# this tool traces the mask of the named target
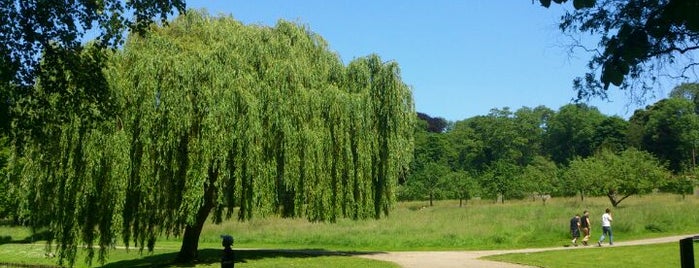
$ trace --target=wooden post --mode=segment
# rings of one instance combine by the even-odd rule
[[[693,246],[694,240],[695,237],[689,237],[680,240],[680,250],[681,268],[693,268],[695,267]]]

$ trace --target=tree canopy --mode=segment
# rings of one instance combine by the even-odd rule
[[[360,218],[379,217],[393,206],[398,178],[405,175],[411,160],[415,115],[410,88],[402,82],[397,63],[383,61],[375,55],[356,59],[345,66],[321,37],[301,26],[283,21],[272,27],[245,25],[229,17],[214,17],[190,10],[165,26],[154,27],[145,35],[131,35],[122,50],[104,55],[99,76],[104,78],[112,113],[102,117],[88,117],[94,110],[69,107],[72,111],[54,125],[44,127],[48,139],[29,139],[14,150],[13,172],[27,196],[22,207],[32,227],[48,229],[58,246],[58,256],[72,265],[78,245],[83,244],[91,257],[96,242],[101,261],[118,236],[125,245],[152,249],[158,236],[164,234],[184,236],[179,261],[191,261],[196,257],[198,238],[203,224],[211,214],[216,222],[236,215],[241,220],[273,213],[291,217],[304,217],[312,221],[333,221],[340,217]],[[36,87],[39,91],[46,87],[43,78]],[[74,90],[77,83],[66,83],[69,90]]]
[[[596,48],[584,48],[594,53],[588,63],[589,72],[574,81],[574,85],[578,92],[578,98],[582,99],[597,96],[606,97],[606,90],[612,85],[628,90],[638,90],[637,94],[643,94],[652,89],[660,77],[669,77],[697,79],[693,76],[695,68],[699,64],[694,57],[699,49],[699,15],[699,0],[664,0],[660,1],[644,0],[572,0],[574,9],[561,16],[560,29],[566,34],[580,33],[589,34],[600,40]],[[548,8],[551,4],[551,0],[540,0],[541,5]],[[568,0],[552,0],[556,3],[563,4]],[[668,66],[676,67],[672,70],[668,70]]]
[[[20,136],[35,133],[25,131],[21,128],[30,124],[17,125],[10,128],[10,122],[17,118],[28,114],[17,114],[17,110],[41,97],[34,96],[33,86],[42,73],[62,71],[41,63],[48,61],[66,61],[82,65],[75,56],[81,54],[84,47],[84,39],[91,39],[94,34],[97,41],[92,43],[102,48],[115,48],[123,44],[126,29],[136,33],[145,33],[155,18],[164,23],[169,16],[178,12],[183,13],[185,9],[185,0],[139,1],[105,0],[95,1],[30,1],[12,0],[0,2],[0,131],[9,133],[10,129]],[[71,95],[66,87],[56,87],[50,90],[62,95]],[[82,70],[66,68],[75,74],[84,76],[92,73],[79,74]],[[14,122],[20,122],[37,118],[30,115]],[[89,94],[81,97],[89,100],[95,97]],[[49,123],[36,121],[32,123]],[[93,90],[85,93],[95,93]],[[48,66],[50,70],[43,70]]]

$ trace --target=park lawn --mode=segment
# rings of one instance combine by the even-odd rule
[[[259,217],[243,222],[232,220],[217,224],[207,223],[200,238],[200,256],[211,256],[197,266],[216,265],[222,248],[220,234],[229,234],[235,237],[234,249],[239,250],[247,248],[270,249],[297,249],[297,255],[273,254],[266,252],[253,252],[241,265],[258,265],[270,261],[279,266],[291,266],[295,262],[303,262],[306,268],[316,263],[332,262],[334,267],[346,262],[351,266],[384,267],[389,264],[372,261],[371,265],[365,264],[366,260],[350,256],[366,252],[422,250],[474,250],[554,247],[569,243],[568,222],[571,216],[586,209],[591,211],[593,222],[593,237],[599,237],[599,216],[610,203],[604,196],[582,200],[578,198],[553,198],[544,205],[541,201],[521,200],[508,200],[503,203],[496,203],[490,200],[473,200],[460,207],[458,201],[439,201],[431,208],[427,202],[399,202],[389,216],[377,220],[373,219],[361,220],[340,219],[335,223],[308,222],[304,219],[290,219],[273,216]],[[661,194],[644,195],[627,198],[618,208],[613,208],[615,241],[621,241],[695,233],[699,230],[699,214],[695,212],[699,204],[699,197],[693,195],[682,199],[679,195]],[[25,260],[29,263],[55,263],[44,257],[43,244],[18,244],[19,240],[25,242],[30,234],[25,228],[0,226],[0,260]],[[109,257],[109,263],[122,263],[131,260],[136,260],[141,263],[161,263],[172,260],[182,241],[175,237],[161,237],[156,244],[156,253],[144,257],[135,250],[111,250]],[[319,257],[301,254],[305,250],[333,252],[338,251],[348,253],[340,256],[335,255]],[[83,265],[85,256],[79,256],[76,260],[76,265]],[[30,252],[37,252],[30,259],[23,255]],[[680,254],[676,250],[672,256]]]
[[[651,267],[655,268],[668,267],[680,267],[679,248],[679,242],[638,246],[603,247],[601,248],[596,247],[572,250],[561,250],[531,253],[525,253],[507,254],[483,257],[484,259],[521,264],[538,267],[553,268],[586,267],[612,268],[625,267]],[[697,260],[697,247],[695,244],[695,260]]]
[[[331,252],[313,254],[302,251],[247,250],[236,250],[236,267],[249,267],[253,268],[274,267],[308,267],[313,268],[336,267],[362,267],[393,268],[400,267],[393,263],[355,257],[350,254],[335,254]],[[180,246],[172,243],[163,243],[166,245],[159,245],[152,253],[146,250],[142,253],[137,249],[126,250],[122,248],[110,250],[110,254],[103,267],[179,267],[171,264]],[[19,243],[0,244],[0,268],[5,264],[41,265],[57,265],[56,258],[46,257],[45,243],[33,243],[29,244]],[[220,267],[221,250],[212,244],[202,244],[199,253],[200,257],[197,263],[190,267]],[[93,265],[88,265],[83,261],[86,255],[83,250],[76,259],[75,267],[96,267],[100,266],[97,259],[93,260]]]

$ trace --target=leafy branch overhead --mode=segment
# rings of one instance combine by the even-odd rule
[[[575,88],[578,92],[578,99],[584,99],[593,96],[605,97],[607,88],[611,85],[630,90],[638,89],[642,95],[651,90],[660,77],[681,78],[689,78],[688,75],[699,63],[695,61],[693,55],[699,48],[699,0],[667,0],[661,1],[639,0],[628,0],[624,1],[610,0],[599,1],[593,0],[573,0],[574,10],[568,11],[561,17],[560,28],[566,34],[586,33],[599,38],[598,49],[588,63],[589,72],[573,81]],[[540,0],[541,5],[547,8],[551,6],[551,0]],[[564,4],[568,0],[552,0],[558,4]],[[668,67],[677,69],[668,70]]]
[[[31,84],[36,73],[40,58],[46,49],[52,46],[56,47],[74,49],[82,47],[81,42],[88,32],[97,32],[99,43],[107,47],[115,47],[122,44],[124,40],[124,30],[130,29],[143,34],[157,17],[163,24],[168,17],[176,12],[185,12],[185,0],[135,1],[105,0],[95,1],[64,1],[0,1],[0,48],[2,67],[1,72],[4,83],[8,76],[20,82]]]

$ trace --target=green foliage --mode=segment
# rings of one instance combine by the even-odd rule
[[[695,187],[699,184],[697,180],[697,176],[699,175],[699,168],[694,168],[684,173],[675,175],[670,178],[667,183],[662,189],[668,192],[682,195],[683,199],[687,195],[692,195]]]
[[[589,34],[600,40],[597,47],[600,52],[592,54],[588,64],[589,71],[582,77],[577,78],[574,82],[574,86],[578,92],[578,100],[595,96],[606,97],[606,91],[611,84],[641,96],[651,90],[660,77],[673,77],[686,78],[694,69],[697,63],[692,55],[699,49],[699,40],[696,35],[699,31],[699,18],[695,15],[699,10],[699,3],[695,0],[655,1],[639,0],[611,1],[573,0],[574,9],[566,12],[561,18],[559,26],[562,32],[572,35],[583,33]],[[668,64],[678,67],[677,74],[671,74],[665,69]],[[550,7],[551,0],[539,0],[544,7]],[[573,47],[585,47],[579,43],[574,43]],[[560,4],[566,0],[553,1]],[[594,48],[585,48],[589,51]]]
[[[625,150],[628,147],[627,136],[629,132],[629,122],[618,116],[613,116],[611,117],[606,117],[596,126],[594,134],[592,138],[592,147],[596,150],[609,150],[618,153]]]
[[[55,48],[62,50],[74,50],[79,49],[86,33],[91,31],[98,33],[101,45],[115,47],[123,43],[123,33],[127,28],[143,34],[157,16],[163,22],[176,11],[185,12],[185,1],[181,0],[151,1],[132,1],[102,0],[100,1],[52,1],[44,2],[4,1],[0,3],[0,37],[0,59],[2,63],[0,68],[0,83],[4,84],[10,82],[32,84],[37,75],[43,71],[39,64],[39,59],[47,54],[48,50]]]
[[[71,111],[61,106],[56,116],[49,109],[41,110],[46,106],[58,104],[63,105],[62,101],[67,101],[66,105],[81,104],[80,109],[101,109],[101,106],[82,105],[102,99],[103,79],[94,79],[99,75],[100,71],[91,70],[91,63],[99,62],[99,59],[88,59],[85,54],[95,55],[105,52],[104,47],[115,48],[123,44],[124,31],[128,29],[143,34],[157,16],[163,22],[176,11],[183,12],[185,8],[184,0],[150,1],[135,1],[101,0],[94,1],[1,1],[0,7],[0,88],[0,132],[20,140],[28,136],[47,134],[48,130],[43,128],[52,128],[71,120],[66,118],[64,111]],[[98,41],[87,46],[83,45],[85,35],[98,33]],[[57,138],[52,133],[38,138],[50,140]],[[44,85],[40,90],[34,86],[40,79]],[[60,118],[59,122],[46,120]],[[87,83],[82,83],[87,76]],[[85,53],[85,49],[93,51]]]
[[[667,161],[671,170],[678,173],[695,165],[696,149],[699,144],[699,115],[696,114],[694,104],[689,100],[682,98],[671,98],[662,100],[643,110],[636,111],[630,121],[639,128],[641,148],[651,152],[662,160]]]
[[[571,161],[563,176],[564,176],[565,186],[564,190],[567,195],[579,193],[583,201],[586,195],[598,195],[603,193],[598,186],[601,182],[602,177],[605,172],[604,162],[603,164],[594,157],[586,158],[582,158],[578,157]]]
[[[78,245],[86,245],[88,262],[94,256],[93,244],[99,248],[99,260],[104,261],[107,251],[120,235],[124,244],[152,250],[159,235],[184,235],[179,258],[186,262],[195,257],[199,232],[211,212],[216,223],[231,217],[236,206],[240,220],[249,220],[255,215],[279,214],[316,221],[335,221],[342,216],[357,219],[385,215],[394,204],[397,181],[407,170],[412,157],[412,139],[415,117],[410,88],[401,81],[398,64],[384,61],[375,55],[357,59],[345,67],[319,36],[296,24],[281,21],[274,27],[246,26],[230,17],[213,17],[192,11],[163,27],[153,27],[147,35],[131,35],[123,49],[114,53],[106,64],[94,76],[103,77],[105,101],[83,101],[67,107],[60,120],[52,120],[54,126],[41,128],[48,139],[27,139],[18,152],[17,165],[27,203],[22,206],[32,227],[47,227],[57,243],[58,259],[73,265]],[[46,91],[63,84],[75,92],[82,92],[84,78],[67,75],[44,78],[36,89]],[[35,110],[50,116],[57,105],[37,105]],[[46,100],[61,100],[66,94],[46,94]]]
[[[10,149],[9,140],[7,137],[0,134],[0,185],[4,186],[0,189],[0,219],[3,219],[13,215],[16,213],[16,202],[12,202],[17,199],[12,193],[10,189],[11,185],[9,179],[9,174],[7,164],[10,153]]]
[[[448,197],[448,189],[451,188],[450,180],[454,178],[447,176],[450,174],[450,170],[448,166],[434,162],[429,162],[418,171],[411,174],[411,176],[406,184],[407,189],[410,191],[409,196],[413,196],[415,200],[421,200],[428,199],[431,207],[435,199],[443,199]]]
[[[525,195],[524,190],[520,186],[520,181],[517,180],[517,174],[521,173],[521,168],[514,164],[505,160],[500,160],[491,164],[487,172],[483,173],[480,178],[480,182],[488,198],[497,199],[504,203],[505,199],[521,198]]]
[[[583,104],[570,104],[562,107],[548,121],[545,142],[545,147],[547,152],[555,163],[565,165],[576,156],[585,157],[591,156],[597,148],[593,147],[594,145],[593,140],[595,136],[597,128],[604,119],[604,117],[595,107],[591,107]]]
[[[551,195],[558,194],[559,189],[561,189],[561,181],[559,178],[559,169],[553,162],[541,156],[537,156],[532,162],[523,169],[521,174],[519,175],[522,187],[526,191],[533,194],[542,195]],[[542,198],[544,204],[547,200]]]
[[[689,100],[694,103],[695,109],[695,113],[699,114],[699,83],[683,83],[676,87],[670,92],[669,97],[674,98],[681,98]]]
[[[614,207],[618,206],[619,203],[631,195],[638,195],[650,193],[653,190],[663,186],[671,174],[660,163],[657,159],[650,154],[646,152],[631,148],[624,151],[620,154],[616,154],[608,151],[604,151],[594,156],[584,159],[576,159],[572,161],[566,175],[570,182],[577,187],[581,193],[586,192],[604,192],[607,196]]]
[[[449,182],[450,186],[448,190],[451,190],[452,194],[452,198],[460,199],[460,206],[463,206],[463,201],[467,201],[474,197],[479,197],[482,191],[482,190],[475,176],[467,172],[461,171],[458,171],[449,173]]]

